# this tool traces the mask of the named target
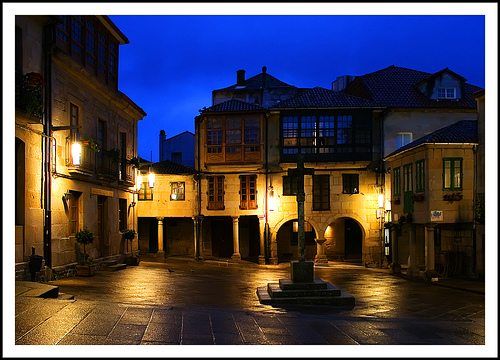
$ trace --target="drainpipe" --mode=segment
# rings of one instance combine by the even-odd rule
[[[473,225],[472,238],[473,242],[472,251],[472,269],[474,277],[478,277],[477,260],[477,247],[476,220],[475,211],[473,211],[473,222],[472,220]],[[473,145],[474,161],[474,171],[473,194],[473,209],[476,204],[477,200],[477,179],[478,149],[478,145]]]
[[[194,237],[195,253],[195,259],[196,261],[200,260],[199,242],[199,238],[201,233],[201,186],[201,174],[200,169],[201,165],[200,156],[200,128],[201,116],[197,116],[195,119],[195,125],[196,127],[195,132],[197,135],[197,155],[196,174],[194,175],[197,186],[198,197],[197,206],[197,214],[194,221],[195,225]]]
[[[265,216],[264,239],[264,255],[267,264],[269,257],[268,250],[270,247],[270,241],[269,237],[270,231],[269,232],[268,213],[268,187],[269,189],[268,180],[268,174],[269,170],[268,161],[268,125],[269,113],[265,113],[265,158],[266,156],[265,165],[265,182],[266,186],[265,193]]]
[[[44,113],[42,119],[44,136],[42,137],[43,149],[42,153],[43,161],[43,204],[44,214],[43,237],[43,254],[45,261],[45,265],[50,268],[52,267],[51,244],[51,163],[51,139],[52,135],[51,112],[51,44],[51,36],[53,28],[51,24],[44,26],[43,33],[42,48],[44,67],[44,76],[46,85],[44,95]]]

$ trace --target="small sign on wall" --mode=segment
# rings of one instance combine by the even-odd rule
[[[431,221],[443,221],[443,211],[439,210],[435,210],[431,211]]]

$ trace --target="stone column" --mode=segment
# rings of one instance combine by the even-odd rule
[[[157,217],[158,223],[158,247],[157,256],[159,255],[164,256],[165,254],[163,247],[163,223],[164,217]]]
[[[401,271],[401,266],[399,262],[398,245],[398,241],[399,241],[398,237],[399,233],[397,225],[393,225],[391,228],[391,244],[392,258],[392,262],[391,267],[392,273],[400,273]]]
[[[414,225],[410,223],[409,240],[409,246],[410,258],[407,271],[407,275],[410,276],[419,276],[419,270],[417,262],[417,257],[416,230]]]
[[[266,228],[266,223],[260,219],[259,220],[259,245],[259,250],[258,263],[261,264],[265,264],[265,236],[266,236],[265,232],[267,227]]]
[[[194,216],[192,217],[194,228],[194,254],[195,260],[199,260],[199,253],[200,255],[199,246],[200,242],[199,235],[201,232],[201,220],[199,216]]]
[[[431,271],[435,270],[435,249],[434,232],[435,224],[426,224],[425,241],[425,271]]]
[[[233,254],[231,258],[235,260],[241,260],[241,255],[239,251],[239,218],[238,216],[234,216],[233,218],[232,216],[233,224]]]
[[[317,253],[314,260],[315,265],[328,266],[328,261],[325,250],[325,245],[323,244],[327,241],[326,240],[325,238],[317,238],[315,239],[317,246]]]
[[[270,248],[270,257],[269,261],[271,265],[276,265],[278,264],[278,260],[277,241],[277,237],[276,239],[277,234],[275,232],[271,232],[270,235],[270,243],[271,241]]]

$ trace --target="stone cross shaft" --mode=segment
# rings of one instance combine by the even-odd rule
[[[291,179],[296,178],[297,180],[297,194],[298,218],[298,235],[299,257],[299,261],[305,261],[305,245],[304,222],[304,203],[305,199],[304,184],[304,175],[314,175],[314,168],[304,168],[304,160],[302,156],[298,156],[297,161],[297,168],[293,169],[288,169],[288,175]]]

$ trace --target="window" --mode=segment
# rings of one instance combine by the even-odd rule
[[[260,116],[227,116],[223,117],[207,118],[207,148],[206,163],[240,162],[258,162],[261,158],[261,135]]]
[[[68,16],[58,16],[59,21],[55,29],[55,43],[60,49],[69,55],[79,64],[83,66],[93,75],[95,75],[103,82],[114,88],[117,88],[118,76],[118,43],[111,32],[103,26],[96,16],[78,15],[72,15]]]
[[[207,210],[224,210],[224,176],[208,176],[208,193],[207,191],[208,198],[208,203]]]
[[[283,176],[283,196],[293,196],[297,195],[297,177]]]
[[[172,152],[171,157],[171,161],[176,163],[178,164],[182,164],[182,152]]]
[[[338,131],[337,132],[337,143],[342,145],[351,144],[353,139],[352,138],[352,116],[350,115],[348,116],[344,115],[338,117],[337,126]]]
[[[82,22],[81,16],[72,16],[71,19],[71,46],[72,50],[76,53],[78,57],[82,55],[83,51],[82,38]]]
[[[412,163],[403,166],[403,188],[404,192],[403,197],[403,210],[405,213],[409,213],[413,212],[413,192]]]
[[[282,143],[281,162],[293,162],[296,154],[304,154],[309,161],[332,161],[331,154],[335,153],[336,161],[360,160],[369,159],[372,150],[372,133],[371,114],[358,110],[352,114],[333,115],[324,111],[318,111],[297,116],[283,116],[281,124],[281,135]]]
[[[251,209],[257,209],[258,206],[256,197],[257,193],[256,186],[256,175],[249,175],[247,176],[240,176],[240,209],[246,210]]]
[[[16,26],[15,29],[15,72],[19,74],[23,74],[23,37],[22,30],[21,28]]]
[[[405,192],[407,191],[411,191],[413,190],[412,181],[412,164],[407,164],[403,166],[403,188]]]
[[[70,235],[74,235],[80,230],[79,225],[79,215],[80,211],[79,204],[79,198],[81,193],[72,191],[70,191],[69,196],[68,202],[69,218],[69,231]]]
[[[185,182],[170,182],[170,200],[173,201],[181,201],[185,200]]]
[[[92,67],[95,63],[95,29],[93,25],[90,21],[87,20],[86,25],[87,30],[86,35],[86,62]]]
[[[325,210],[329,210],[330,208],[329,175],[313,175],[313,210],[318,211]]]
[[[106,41],[106,36],[101,32],[99,32],[98,37],[98,63],[97,67],[98,71],[101,76],[106,74],[106,58],[107,54],[106,50],[107,46]]]
[[[438,99],[455,99],[456,97],[456,88],[438,88]]]
[[[97,154],[97,159],[99,171],[103,172],[106,164],[103,158],[104,155],[103,155],[107,147],[107,126],[106,122],[100,119],[98,119],[97,139],[98,145],[101,150]]]
[[[412,138],[413,134],[410,132],[399,132],[401,133],[397,133],[396,140],[396,149],[398,149],[412,142]]]
[[[70,130],[72,140],[74,140],[75,136],[75,135],[79,133],[79,129],[77,127],[79,124],[79,107],[71,103],[70,104],[70,126],[75,127]]]
[[[128,135],[124,132],[120,132],[119,135],[120,147],[119,152],[120,150],[119,159],[119,179],[123,181],[127,180],[127,162],[126,158],[127,152],[127,146],[126,148],[127,142],[126,135]]]
[[[462,175],[463,177],[462,168],[462,164],[463,158],[443,158],[443,186],[444,190],[462,190]]]
[[[67,28],[67,16],[63,15],[62,16],[58,16],[59,20],[56,27],[56,35],[57,39],[61,39],[59,40],[67,44],[69,38]]]
[[[357,174],[342,174],[343,189],[343,193],[346,194],[358,194],[359,192],[359,175]]]
[[[147,180],[142,182],[141,188],[138,193],[138,200],[141,201],[149,201],[153,200],[153,189],[148,187],[148,182]]]
[[[394,196],[401,196],[401,171],[400,167],[396,167],[395,169],[394,167],[393,178],[393,184],[394,188],[393,190]]]
[[[298,149],[297,150],[298,142],[298,117],[296,116],[290,117],[292,116],[285,116],[283,119],[283,154],[296,154]]]
[[[123,231],[123,230],[127,229],[127,214],[128,216],[127,209],[127,199],[123,199],[121,197],[119,200],[119,231]]]
[[[425,189],[425,177],[424,164],[424,160],[420,160],[416,162],[416,191],[419,192],[423,192]]]

